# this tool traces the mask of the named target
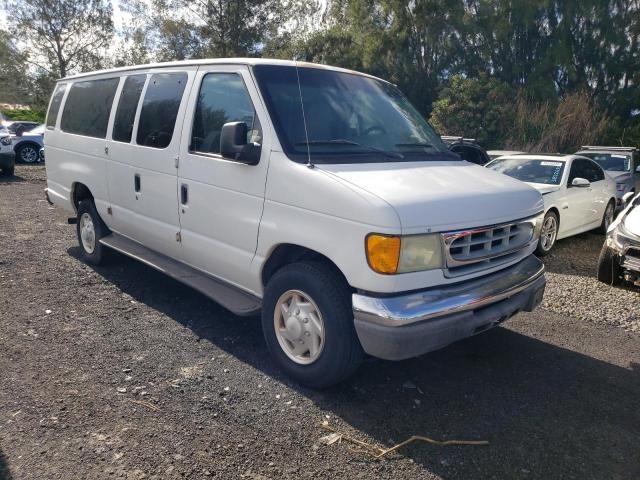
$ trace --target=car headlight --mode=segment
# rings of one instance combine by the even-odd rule
[[[542,212],[536,216],[533,220],[534,226],[533,239],[537,241],[540,237],[542,228],[544,222],[545,214],[546,213]]]
[[[407,273],[427,270],[440,269],[443,265],[442,242],[439,234],[395,236],[376,234],[369,234],[366,239],[366,254],[369,265],[376,273],[388,274]]]
[[[619,192],[623,192],[626,190],[627,186],[627,184],[625,183],[617,183],[616,186],[616,190]]]
[[[11,137],[7,136],[0,139],[0,144],[4,145],[6,146],[11,145],[12,142]]]

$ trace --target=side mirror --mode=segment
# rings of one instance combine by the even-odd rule
[[[591,183],[587,180],[583,178],[577,177],[575,178],[574,178],[571,184],[572,187],[584,188],[592,186],[591,185]]]
[[[256,143],[247,144],[246,137],[247,139],[248,128],[246,122],[231,122],[223,125],[220,138],[220,151],[222,156],[226,158],[250,165],[255,165],[260,161],[261,145]]]

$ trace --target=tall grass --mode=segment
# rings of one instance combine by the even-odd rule
[[[566,153],[575,152],[581,145],[592,144],[603,138],[610,120],[605,113],[598,109],[587,92],[575,92],[565,96],[557,103],[544,102],[540,103],[533,102],[522,93],[517,96],[515,104],[514,121],[508,132],[505,147],[509,149],[521,150],[529,152]]]

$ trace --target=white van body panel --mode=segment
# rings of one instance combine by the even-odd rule
[[[109,127],[106,145],[109,150],[108,182],[111,198],[112,214],[106,218],[105,222],[110,229],[141,243],[156,251],[182,261],[183,253],[180,243],[176,241],[176,236],[180,231],[180,224],[178,204],[178,171],[176,167],[176,160],[180,155],[181,131],[187,109],[187,96],[193,84],[196,73],[196,67],[180,69],[148,70],[134,73],[148,76],[138,105],[131,143],[125,143],[112,140],[113,118]],[[164,150],[136,144],[136,137],[143,100],[153,73],[185,73],[187,77],[183,98],[178,111],[174,133],[170,143]],[[140,192],[136,192],[134,186],[136,174],[140,182]],[[123,76],[120,87],[125,82]]]
[[[181,241],[184,261],[191,266],[255,294],[261,293],[261,286],[254,276],[249,275],[251,263],[256,251],[260,221],[262,215],[267,174],[270,162],[270,152],[276,137],[247,65],[219,65],[200,67],[188,101],[189,116],[182,130],[182,143],[178,171],[180,179],[179,188],[188,188],[188,202],[180,205]],[[225,159],[220,155],[190,152],[192,122],[199,94],[199,86],[206,74],[229,73],[240,75],[246,87],[261,124],[263,135],[261,159],[257,165],[249,165]]]
[[[398,212],[404,234],[447,231],[495,224],[535,215],[544,208],[540,194],[533,188],[523,188],[522,182],[509,178],[481,166],[464,161],[442,162],[430,161],[423,162],[319,165],[321,168],[383,199]],[[455,207],[455,215],[451,214]]]
[[[239,60],[178,62],[79,75],[62,80],[68,84],[89,79],[121,77],[114,101],[106,139],[94,139],[59,131],[68,89],[61,104],[56,129],[46,131],[48,191],[52,202],[72,212],[71,190],[79,182],[91,190],[99,214],[110,229],[145,246],[260,297],[263,291],[262,271],[271,254],[281,245],[296,245],[318,252],[334,263],[354,289],[371,292],[388,293],[410,291],[472,279],[508,267],[509,263],[449,279],[442,269],[394,275],[377,274],[368,265],[365,249],[366,236],[373,233],[394,235],[445,231],[486,226],[535,215],[543,209],[541,196],[532,188],[465,162],[382,162],[373,164],[307,165],[290,160],[283,152],[249,65],[261,63],[291,65],[295,62],[243,59]],[[214,155],[191,154],[189,147],[193,118],[202,77],[211,72],[235,72],[242,76],[263,129],[261,161],[252,167]],[[126,75],[185,72],[188,77],[170,146],[162,150],[134,144],[141,108],[149,79],[140,97],[131,144],[111,141],[114,115]],[[134,192],[134,174],[141,175],[141,193]],[[181,185],[188,186],[188,203],[181,204]],[[533,245],[514,262],[533,252]]]

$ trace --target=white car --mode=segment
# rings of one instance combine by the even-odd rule
[[[489,150],[488,149],[487,154],[491,160],[495,160],[497,158],[504,156],[508,156],[524,154],[525,152],[520,151],[508,150]]]
[[[616,204],[616,182],[595,162],[588,158],[575,155],[525,154],[520,155],[501,157],[489,163],[488,168],[525,182],[540,191],[543,196],[545,217],[537,252],[540,256],[547,254],[558,240],[597,228],[604,234],[613,220]]]
[[[81,254],[87,262],[100,263],[111,248],[125,253],[201,291],[234,313],[247,316],[261,311],[265,339],[273,359],[290,377],[307,386],[322,387],[341,381],[356,369],[365,352],[392,361],[417,356],[493,327],[522,311],[532,311],[541,301],[545,285],[544,266],[534,255],[543,221],[543,201],[540,193],[527,185],[465,161],[450,152],[430,126],[393,84],[366,74],[320,65],[264,59],[215,59],[148,65],[84,74],[59,80],[52,97],[46,122],[47,198],[74,215]]]

